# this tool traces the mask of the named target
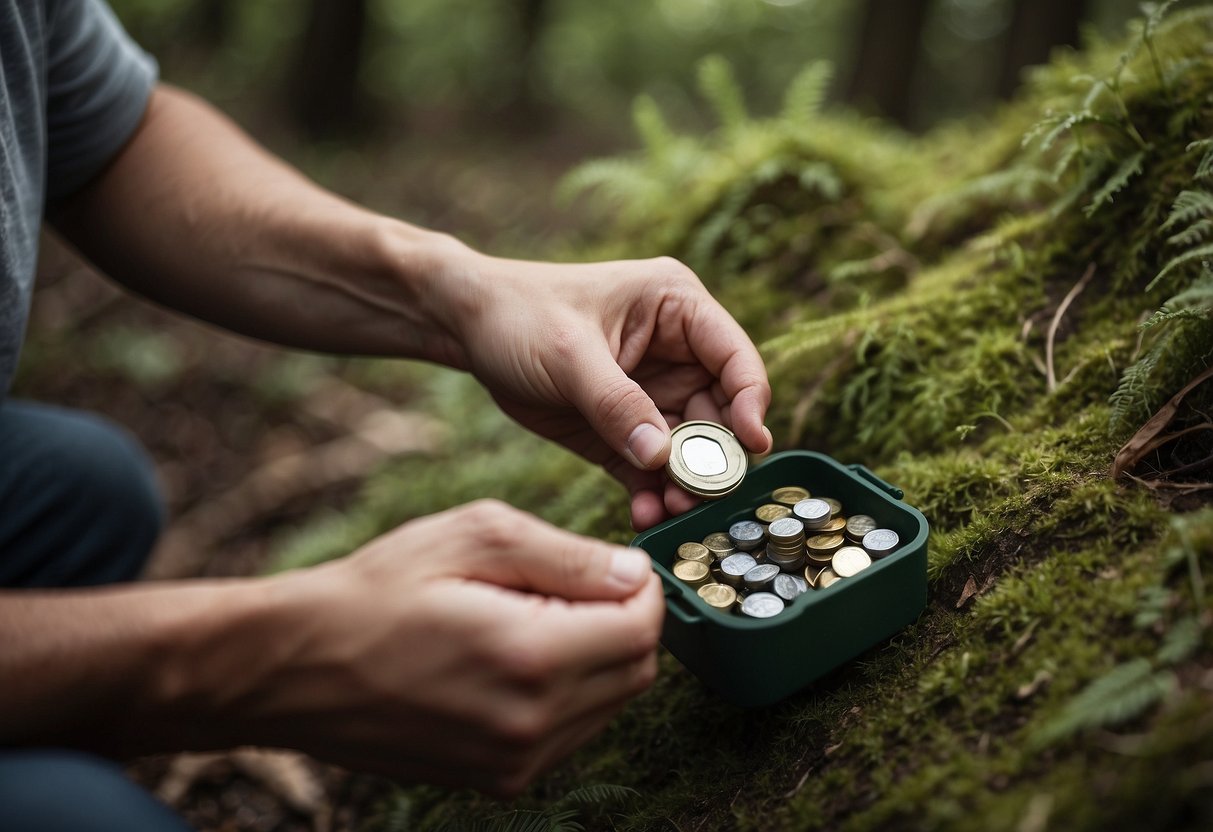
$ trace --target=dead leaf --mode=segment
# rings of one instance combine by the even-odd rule
[[[959,598],[955,605],[958,610],[963,606],[973,597],[977,594],[977,584],[974,576],[970,575],[962,590]]]
[[[1159,441],[1160,434],[1173,420],[1183,399],[1196,387],[1213,377],[1213,365],[1191,381],[1165,404],[1120,448],[1115,457],[1111,473],[1114,480],[1137,465],[1145,456],[1164,442],[1183,434],[1182,431],[1174,436]]]

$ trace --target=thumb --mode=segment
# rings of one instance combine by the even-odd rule
[[[591,350],[564,365],[557,378],[561,390],[608,446],[635,467],[642,470],[655,470],[667,463],[670,447],[670,430],[664,418],[648,394],[626,374],[607,350],[603,348]]]
[[[464,550],[460,572],[466,577],[509,588],[535,592],[575,600],[621,600],[637,593],[652,576],[651,562],[643,550],[615,545],[562,530],[528,514],[501,504],[487,501],[464,507],[470,514],[461,518],[461,523],[477,530],[478,544]]]

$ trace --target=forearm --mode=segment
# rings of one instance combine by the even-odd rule
[[[268,581],[221,581],[178,584],[146,584],[117,588],[59,591],[0,591],[0,745],[63,744],[118,755],[187,748],[222,747],[236,740],[218,717],[225,690],[267,663],[267,645],[272,634],[273,585]]]
[[[258,146],[227,119],[197,97],[162,86],[154,92],[142,124],[112,164],[91,184],[53,211],[53,224],[86,256],[110,276],[154,300],[241,333],[294,346],[334,352],[411,356],[463,367],[462,349],[450,328],[450,297],[458,297],[460,288],[435,284],[459,279],[458,261],[473,253],[453,239],[372,213],[320,188]]]

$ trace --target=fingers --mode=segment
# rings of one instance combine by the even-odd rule
[[[464,576],[510,588],[556,596],[571,600],[618,600],[634,595],[652,575],[649,559],[644,552],[573,534],[557,528],[530,515],[494,501],[481,501],[459,509],[452,520],[455,528],[464,528],[474,541],[471,547],[464,550],[455,567]]]

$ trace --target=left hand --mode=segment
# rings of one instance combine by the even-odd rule
[[[728,426],[751,453],[767,453],[773,441],[763,422],[772,395],[762,360],[746,333],[686,266],[671,258],[579,264],[536,263],[498,259],[471,252],[449,267],[447,286],[459,312],[450,316],[467,366],[489,390],[505,412],[530,429],[603,466],[630,490],[632,523],[638,531],[691,508],[699,501],[668,481],[662,470],[670,454],[670,428],[686,420],[711,420]]]

